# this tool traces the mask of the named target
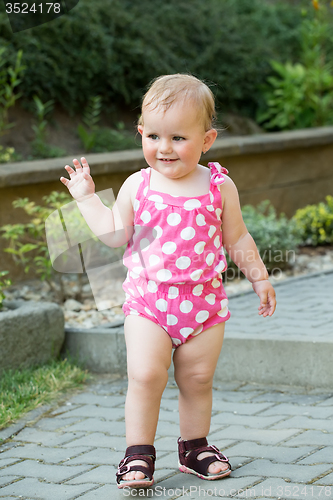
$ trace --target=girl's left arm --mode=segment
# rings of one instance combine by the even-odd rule
[[[222,234],[224,247],[233,261],[251,283],[254,290],[260,298],[259,314],[264,316],[271,315],[275,312],[276,304],[275,291],[268,279],[268,272],[260,256],[255,243],[252,237],[249,233],[243,220],[237,188],[231,179],[225,175],[225,182],[220,187],[223,211],[222,212]]]

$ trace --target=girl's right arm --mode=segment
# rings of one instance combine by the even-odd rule
[[[108,246],[113,247],[118,247],[123,245],[129,241],[133,234],[134,227],[133,218],[133,210],[131,200],[131,182],[127,179],[119,191],[116,202],[111,210],[105,206],[95,192],[95,185],[90,174],[90,168],[85,158],[82,158],[82,167],[78,160],[73,160],[75,170],[66,164],[65,168],[70,175],[70,179],[60,178],[61,182],[67,187],[70,193],[76,201],[79,209],[93,233],[104,243]]]

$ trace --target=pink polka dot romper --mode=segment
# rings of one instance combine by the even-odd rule
[[[142,178],[134,204],[134,234],[128,243],[122,263],[129,269],[123,285],[126,297],[123,309],[125,315],[137,315],[145,317],[159,325],[168,333],[175,348],[212,326],[229,319],[228,300],[222,282],[221,273],[228,268],[223,250],[221,224],[222,204],[220,191],[218,185],[225,181],[223,174],[229,172],[217,162],[208,163],[211,173],[211,179],[209,193],[194,197],[175,196],[151,190],[149,186],[151,167],[141,170]]]

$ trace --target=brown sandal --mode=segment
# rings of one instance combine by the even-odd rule
[[[119,488],[130,487],[135,488],[148,487],[154,484],[153,474],[155,469],[156,452],[154,446],[150,445],[137,445],[135,446],[131,446],[126,449],[125,457],[120,461],[116,475],[116,480]],[[142,479],[132,480],[122,480],[122,476],[127,473],[141,471],[146,477]],[[135,460],[142,460],[147,463],[147,467],[142,465],[128,465]]]
[[[231,466],[227,457],[221,453],[219,449],[213,445],[209,446],[206,438],[202,438],[184,441],[179,438],[178,440],[179,462],[179,470],[182,472],[193,474],[202,479],[213,480],[229,476],[232,470]],[[208,473],[208,468],[210,464],[217,461],[223,462],[228,464],[228,469],[215,474]],[[197,457],[201,452],[211,452],[215,454],[200,460]]]

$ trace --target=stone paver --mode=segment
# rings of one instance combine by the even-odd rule
[[[223,480],[210,482],[179,472],[177,462],[178,415],[176,410],[178,390],[171,380],[161,400],[166,421],[160,421],[155,443],[157,454],[155,484],[144,496],[168,499],[197,499],[209,496],[215,498],[302,499],[333,498],[333,431],[332,427],[333,403],[332,393],[316,390],[307,391],[303,388],[262,386],[238,383],[215,387],[212,425],[209,440],[225,452],[232,463],[233,471],[230,477]],[[22,430],[4,442],[0,448],[0,499],[47,500],[102,500],[119,499],[133,495],[130,490],[118,490],[115,481],[115,472],[126,446],[124,431],[124,404],[127,381],[104,376],[97,379],[80,394],[69,397],[67,403],[39,417],[37,421],[28,422]],[[134,494],[143,496],[143,490],[135,490]]]

